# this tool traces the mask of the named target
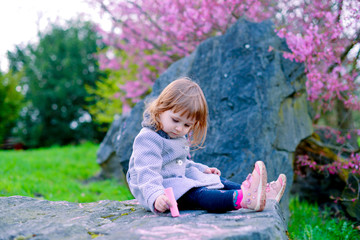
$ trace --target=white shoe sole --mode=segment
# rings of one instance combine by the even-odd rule
[[[281,199],[286,188],[286,182],[287,180],[285,175],[284,174],[280,174],[281,180],[282,178],[282,184],[283,182],[282,186],[280,190],[275,198],[276,201],[279,202],[280,202]]]
[[[262,161],[258,161],[254,164],[258,165],[260,172],[260,182],[257,191],[258,192],[256,205],[254,209],[256,211],[261,211],[265,208],[266,202],[266,189],[267,177],[267,173],[265,165]]]

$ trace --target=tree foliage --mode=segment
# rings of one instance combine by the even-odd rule
[[[10,131],[12,127],[14,127],[17,117],[18,119],[20,109],[21,109],[23,97],[18,86],[20,80],[22,76],[22,71],[14,74],[10,71],[5,74],[0,73],[0,145],[6,137],[10,135]]]
[[[135,77],[138,72],[138,68],[136,64],[129,61],[126,68],[114,69],[103,69],[107,72],[106,77],[101,79],[95,83],[95,87],[88,86],[86,89],[92,95],[86,99],[94,104],[89,106],[89,110],[92,115],[95,121],[99,123],[105,123],[110,124],[114,120],[114,116],[121,113],[123,108],[127,111],[126,107],[131,107],[135,104],[130,101],[123,96],[125,92],[122,88],[121,85],[125,84],[126,80],[135,78]],[[115,50],[114,53],[118,56],[124,61],[128,61],[129,57],[124,51]],[[102,52],[107,51],[106,47]],[[121,95],[119,91],[122,93]]]
[[[103,137],[97,131],[96,126],[86,108],[89,103],[84,99],[89,96],[84,86],[95,86],[96,81],[103,75],[99,70],[95,54],[98,49],[99,37],[93,29],[92,24],[88,22],[70,21],[66,27],[54,24],[47,32],[39,33],[39,43],[22,47],[18,46],[15,52],[8,52],[11,71],[23,71],[24,76],[21,80],[21,85],[25,94],[26,105],[21,111],[21,117],[14,132],[21,136],[26,145],[31,147],[46,146],[57,144],[67,144],[85,139],[92,140]]]

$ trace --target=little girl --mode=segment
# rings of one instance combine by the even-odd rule
[[[155,213],[164,212],[169,209],[171,203],[164,193],[165,188],[172,187],[179,209],[202,209],[212,212],[224,212],[244,208],[261,211],[265,208],[266,199],[275,199],[279,202],[284,192],[286,184],[286,178],[284,174],[280,174],[278,180],[267,185],[267,173],[263,161],[257,161],[253,171],[241,185],[220,177],[220,170],[190,160],[189,147],[201,148],[205,140],[207,129],[208,107],[202,90],[196,83],[187,78],[180,78],[167,86],[161,93],[147,108],[144,113],[143,128],[134,140],[133,149],[129,164],[129,169],[127,173],[127,179],[131,192],[141,205]]]

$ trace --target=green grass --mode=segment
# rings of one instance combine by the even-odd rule
[[[84,181],[94,176],[100,171],[100,167],[96,162],[96,155],[99,145],[90,143],[87,143],[77,146],[53,147],[45,149],[40,149],[21,151],[0,151],[0,196],[10,196],[17,195],[33,197],[38,197],[53,201],[86,202],[91,202],[105,199],[121,201],[133,198],[127,187],[112,179],[86,183]]]
[[[354,223],[346,220],[332,217],[329,209],[325,209],[324,211],[320,211],[318,206],[315,204],[310,204],[306,202],[302,201],[295,197],[290,199],[290,212],[291,214],[288,229],[289,234],[291,239],[298,240],[316,240],[321,239],[332,240],[353,240],[360,239],[360,231],[354,229]]]

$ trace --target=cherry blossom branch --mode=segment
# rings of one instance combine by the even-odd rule
[[[159,26],[152,18],[147,12],[143,11],[143,10],[139,5],[132,1],[126,1],[129,3],[134,6],[143,14],[144,14],[151,23],[153,26],[157,28],[159,32],[166,32],[166,34],[170,35],[172,40],[171,43],[171,45],[175,45],[178,48],[184,51],[185,52],[189,51],[188,50],[179,45],[175,40],[176,38],[172,32],[166,31]]]
[[[113,21],[119,23],[123,25],[127,28],[133,33],[137,36],[141,38],[146,42],[150,44],[156,49],[160,51],[162,50],[160,46],[154,42],[145,37],[144,37],[134,29],[127,24],[126,22],[119,19],[115,17],[112,13],[102,1],[99,3],[101,4],[101,8],[109,14],[110,14],[111,17]],[[165,55],[169,56],[171,55],[167,55],[165,52]]]
[[[359,30],[356,35],[356,38],[346,47],[344,51],[341,55],[340,57],[341,63],[343,63],[345,59],[348,55],[351,50],[353,49],[356,44],[359,44],[360,40],[360,30]],[[329,67],[328,72],[328,73],[332,72],[334,68],[338,65],[340,65],[337,63],[335,63]],[[359,58],[359,55],[357,55],[356,60]]]

